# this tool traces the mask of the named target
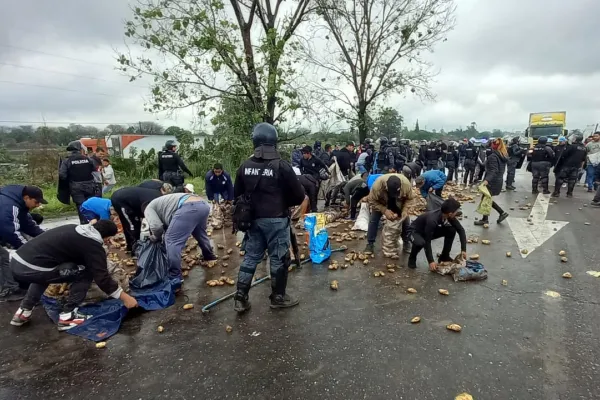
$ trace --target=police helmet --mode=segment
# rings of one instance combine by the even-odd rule
[[[78,140],[74,141],[68,142],[67,151],[77,151],[81,152],[84,148],[83,144]]]
[[[173,140],[167,140],[164,147],[165,147],[166,150],[171,150],[176,147],[176,142]]]
[[[254,149],[262,145],[267,145],[276,146],[278,139],[278,135],[277,131],[274,126],[268,123],[265,122],[257,124],[253,129],[252,134],[252,138]]]
[[[397,143],[397,138],[392,138],[390,141],[391,145],[396,145]]]
[[[583,141],[583,135],[580,135],[578,134],[573,137],[573,143],[582,143]]]
[[[521,139],[517,136],[516,136],[512,138],[512,143],[514,144],[518,144],[520,140]]]
[[[427,141],[425,140],[421,140],[420,145],[422,146],[426,145],[425,146],[427,145]]]
[[[548,143],[548,138],[544,136],[542,136],[538,138],[538,143],[543,145]]]
[[[387,144],[388,142],[388,138],[383,136],[379,138],[380,145],[382,146]]]

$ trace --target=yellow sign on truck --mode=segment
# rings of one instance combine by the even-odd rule
[[[553,112],[531,113],[529,119],[529,125],[526,131],[526,136],[528,137],[530,145],[535,146],[537,143],[537,139],[542,136],[556,140],[560,136],[564,135],[566,124],[566,111],[560,111],[558,112]]]

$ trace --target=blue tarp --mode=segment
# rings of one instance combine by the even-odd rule
[[[94,315],[93,317],[82,324],[67,331],[69,333],[90,340],[97,342],[105,340],[117,333],[128,310],[119,299],[109,299],[100,302],[80,307],[79,309],[82,313]],[[132,290],[130,294],[137,299],[140,308],[150,311],[163,309],[169,307],[175,303],[175,291],[181,284],[179,280],[170,281],[165,281],[157,284],[149,288]],[[59,315],[61,308],[56,299],[45,296],[42,296],[42,303],[49,317],[57,324]]]

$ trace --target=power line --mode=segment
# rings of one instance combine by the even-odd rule
[[[64,75],[93,80],[101,81],[111,83],[120,84],[124,84],[124,82],[121,82],[94,77],[82,75],[75,74],[59,71],[49,70],[41,68],[34,67],[15,64],[9,63],[0,62],[0,65],[3,65],[18,68],[28,69],[41,71],[58,74]],[[129,86],[142,88],[147,89],[147,87],[145,86],[131,84]]]
[[[70,60],[104,67],[113,68],[115,66],[106,64],[93,62],[76,58],[65,56],[44,52],[42,51],[29,49],[17,46],[10,45],[4,44],[0,44],[0,47],[10,48],[18,50],[24,51],[41,54],[48,56]]]
[[[20,82],[8,81],[4,80],[0,80],[0,83],[10,84],[17,85],[35,87],[43,88],[47,89],[63,91],[79,93],[97,95],[111,97],[122,98],[119,96],[103,93],[93,92],[89,92],[72,89],[62,88],[50,86],[35,84]]]

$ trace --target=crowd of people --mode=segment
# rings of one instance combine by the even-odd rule
[[[343,181],[330,187],[325,195],[325,207],[343,204],[349,210],[349,219],[355,219],[360,205],[367,204],[370,212],[365,252],[373,253],[381,220],[385,217],[383,254],[387,257],[399,258],[401,238],[402,251],[408,255],[408,268],[417,268],[417,255],[423,250],[430,269],[436,270],[439,262],[452,260],[451,251],[456,234],[460,239],[462,257],[466,255],[466,234],[458,218],[461,204],[453,198],[448,198],[411,221],[408,209],[417,196],[413,185],[422,197],[441,196],[447,182],[457,181],[465,185],[480,182],[493,198],[503,190],[514,190],[515,169],[527,154],[516,139],[507,144],[500,137],[483,146],[464,139],[463,143],[423,142],[415,149],[408,140],[380,138],[375,144],[370,138],[357,148],[352,141],[339,149],[316,142],[313,147],[304,145],[292,153],[291,163],[282,158],[277,148],[278,134],[274,126],[260,122],[252,131],[254,153],[237,170],[234,180],[219,162],[205,175],[205,197],[194,193],[193,185],[185,184],[185,174],[193,175],[179,155],[174,141],[168,141],[158,156],[159,178],[115,190],[109,198],[101,197],[115,184],[113,171],[103,149],[98,149],[90,156],[78,140],[68,144],[69,156],[60,165],[60,185],[77,207],[80,224],[63,226],[43,232],[40,217],[30,212],[45,202],[41,188],[25,185],[10,185],[0,188],[0,297],[4,301],[22,301],[10,324],[20,326],[28,322],[46,287],[53,283],[71,283],[71,289],[59,317],[58,328],[66,331],[90,318],[77,310],[93,281],[108,295],[121,300],[129,308],[138,306],[136,300],[119,287],[108,272],[104,241],[117,233],[117,221],[122,225],[127,251],[132,252],[141,235],[142,219],[147,221],[151,242],[164,242],[169,266],[169,278],[174,286],[183,285],[182,252],[189,236],[195,237],[204,261],[217,260],[206,230],[211,204],[232,203],[234,230],[244,232],[244,258],[239,271],[234,309],[241,313],[250,309],[249,292],[256,268],[267,252],[270,259],[271,288],[270,305],[273,309],[297,306],[299,299],[287,292],[288,271],[291,264],[290,246],[293,233],[289,210],[308,200],[312,212],[318,211],[317,199],[320,187],[330,179],[332,169],[339,168]],[[592,205],[600,206],[599,172],[600,135],[597,131],[586,145],[576,135],[570,144],[562,137],[553,149],[546,138],[539,138],[531,153],[528,167],[532,173],[532,192],[536,194],[540,183],[544,194],[550,194],[548,185],[550,169],[554,168],[556,182],[553,196],[558,197],[564,181],[567,185],[567,197],[571,196],[576,182],[584,170],[589,191],[598,190]],[[431,243],[438,238],[444,238],[443,249],[437,260],[433,257]],[[502,223],[509,215],[494,201],[491,206],[498,212],[497,223]],[[489,224],[488,216],[483,216],[475,225]],[[5,247],[13,248],[12,255]]]

